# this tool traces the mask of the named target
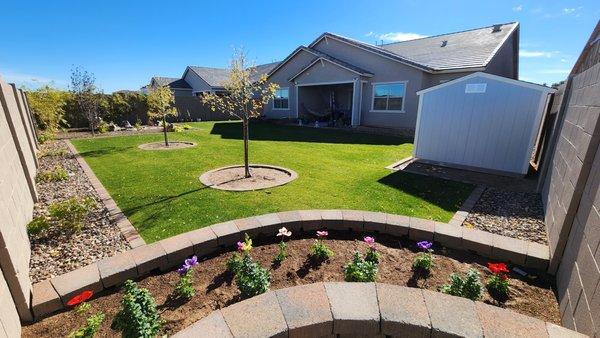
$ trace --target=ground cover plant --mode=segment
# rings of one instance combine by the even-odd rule
[[[197,293],[188,302],[173,302],[172,294],[181,278],[178,270],[145,278],[137,282],[139,289],[147,289],[146,299],[154,299],[157,312],[160,316],[161,329],[157,332],[158,336],[171,335],[203,318],[213,311],[231,305],[244,299],[233,273],[228,270],[227,262],[235,254],[241,257],[244,253],[231,246],[230,251],[206,259],[200,258],[192,283]],[[314,264],[309,258],[310,249],[314,242],[314,232],[304,234],[295,231],[292,239],[286,241],[288,257],[276,268],[271,265],[274,256],[278,254],[280,241],[274,234],[263,241],[259,238],[253,241],[251,252],[253,262],[266,268],[269,274],[271,291],[298,285],[321,282],[340,282],[345,280],[344,265],[353,260],[356,251],[364,253],[366,248],[364,234],[330,232],[326,243],[336,254],[320,264]],[[377,251],[380,255],[377,267],[377,282],[420,288],[439,292],[448,281],[448,276],[455,273],[462,277],[471,269],[483,274],[488,272],[487,259],[467,252],[438,247],[431,254],[435,263],[428,278],[415,280],[412,265],[414,258],[421,254],[415,243],[406,239],[379,234],[377,238]],[[528,270],[530,274],[525,277],[509,271],[511,295],[505,302],[499,303],[484,289],[479,300],[491,304],[498,305],[523,314],[559,324],[560,315],[557,301],[552,289],[554,277]],[[67,311],[24,327],[23,337],[65,336],[86,324],[85,317],[72,311]],[[129,287],[125,287],[87,301],[91,306],[87,314],[102,312],[107,315],[99,330],[97,336],[119,336],[119,332],[109,327],[120,308]],[[249,249],[244,241],[240,247]]]
[[[267,163],[293,169],[300,177],[287,185],[265,190],[239,193],[208,189],[199,183],[198,176],[213,168],[239,163],[243,155],[241,126],[239,122],[200,122],[190,123],[195,129],[169,135],[173,141],[184,140],[197,143],[198,147],[174,151],[150,152],[137,149],[138,145],[161,140],[161,134],[147,134],[130,136],[72,140],[74,144],[122,210],[147,242],[151,242],[208,225],[229,220],[272,212],[303,209],[350,209],[380,211],[432,219],[447,222],[473,189],[470,185],[406,173],[390,171],[384,167],[411,154],[413,144],[399,137],[350,133],[345,131],[295,127],[256,122],[250,124],[252,162]]]

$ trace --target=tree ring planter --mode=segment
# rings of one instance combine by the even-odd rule
[[[205,186],[216,189],[230,191],[251,191],[265,189],[283,185],[288,183],[294,180],[298,177],[297,173],[292,170],[276,166],[257,164],[250,164],[250,170],[252,177],[248,178],[244,178],[244,165],[239,165],[229,166],[215,169],[202,174],[199,179]]]
[[[197,144],[193,142],[183,141],[169,141],[169,147],[165,146],[164,142],[163,141],[159,142],[155,142],[142,144],[137,147],[144,150],[171,150],[195,147]]]

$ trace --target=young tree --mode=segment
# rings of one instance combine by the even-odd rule
[[[150,89],[147,100],[148,106],[148,115],[150,119],[162,120],[164,134],[165,146],[169,146],[167,135],[167,127],[166,116],[177,116],[178,112],[173,106],[175,102],[173,94],[170,88],[166,87],[158,87]]]
[[[267,82],[267,76],[263,75],[259,79],[255,79],[257,71],[253,65],[249,65],[246,59],[246,54],[242,51],[236,51],[230,65],[229,76],[224,85],[226,92],[224,95],[213,93],[205,93],[202,97],[202,102],[208,106],[212,111],[218,111],[238,118],[242,120],[244,147],[244,154],[245,178],[251,177],[249,166],[249,151],[248,147],[249,139],[249,120],[250,118],[259,116],[264,105],[274,98],[278,85]]]
[[[60,90],[55,88],[50,85],[47,85],[34,90],[28,90],[26,89],[28,102],[33,112],[38,125],[40,129],[54,133],[59,129],[60,125],[68,125],[64,118],[65,112],[65,107],[70,97],[70,93],[66,91]]]
[[[93,74],[79,67],[75,67],[71,73],[71,91],[79,109],[84,115],[88,121],[92,134],[95,135],[95,131],[98,121],[99,97],[97,94],[97,89],[95,85],[95,78]]]

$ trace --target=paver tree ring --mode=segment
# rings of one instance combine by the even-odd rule
[[[244,165],[239,165],[229,166],[215,169],[202,174],[199,178],[202,184],[208,187],[221,190],[234,191],[249,191],[265,189],[283,185],[295,180],[298,176],[295,171],[285,168],[270,165],[256,164],[250,164],[251,178],[244,178]]]
[[[166,146],[164,142],[155,142],[142,144],[137,147],[144,150],[173,150],[194,147],[197,145],[196,143],[187,141],[169,141],[169,146]]]

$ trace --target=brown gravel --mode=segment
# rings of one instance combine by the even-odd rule
[[[83,230],[79,233],[71,235],[52,229],[46,233],[35,236],[30,236],[31,247],[30,276],[34,283],[68,272],[130,248],[115,224],[111,224],[108,211],[101,202],[84,172],[63,141],[52,141],[42,145],[40,155],[49,154],[57,154],[61,152],[66,155],[52,156],[41,156],[39,160],[40,166],[38,171],[54,170],[58,165],[69,173],[69,180],[56,182],[36,183],[39,199],[34,208],[33,217],[47,214],[47,209],[50,204],[68,199],[72,197],[85,197],[90,196],[96,200],[96,205],[85,220]]]
[[[162,142],[145,143],[138,146],[140,149],[147,150],[172,150],[179,149],[188,148],[196,146],[196,144],[192,142],[178,141],[169,141],[169,146],[166,146],[164,142],[160,141]]]
[[[195,286],[198,292],[191,301],[184,303],[170,300],[170,295],[179,278],[176,271],[148,277],[138,282],[141,286],[148,289],[155,297],[161,316],[166,321],[161,332],[170,335],[188,326],[215,310],[239,301],[239,293],[230,275],[225,271],[225,263],[231,253],[227,252],[213,257],[201,262],[196,269]],[[429,278],[425,279],[415,279],[411,267],[412,261],[417,252],[413,250],[414,242],[387,236],[378,236],[378,247],[382,255],[379,272],[378,282],[437,290],[446,282],[451,273],[465,273],[471,268],[475,268],[482,272],[482,282],[487,278],[486,259],[464,252],[435,247],[434,258],[435,265]],[[361,240],[362,236],[336,233],[326,243],[335,253],[334,257],[320,266],[315,266],[307,263],[307,254],[314,241],[312,238],[293,240],[288,244],[289,257],[277,268],[271,267],[271,290],[324,281],[343,281],[343,265],[350,261],[355,250],[365,251],[366,246]],[[496,303],[485,291],[483,301],[504,307],[529,316],[560,324],[560,315],[555,295],[552,290],[552,278],[544,274],[540,275],[530,274],[527,278],[511,274],[510,287],[510,298],[503,304]],[[23,337],[62,337],[84,324],[85,318],[72,311],[59,314],[23,328]],[[118,336],[118,333],[110,329],[110,323],[120,307],[121,294],[119,290],[105,295],[91,301],[91,309],[87,314],[93,314],[99,311],[104,311],[107,315],[99,336]],[[271,266],[271,261],[278,249],[276,242],[256,246],[251,255],[264,266]]]
[[[462,226],[473,227],[482,230],[501,235],[536,242],[547,245],[548,244],[546,228],[544,223],[543,208],[541,198],[539,194],[523,192],[506,191],[494,188],[487,188],[466,219]]]
[[[246,191],[264,189],[282,185],[287,183],[296,178],[297,175],[286,169],[273,167],[254,165],[250,165],[251,178],[245,178],[245,171],[243,166],[228,167],[207,172],[200,177],[202,183],[213,188],[224,190],[241,191]]]

